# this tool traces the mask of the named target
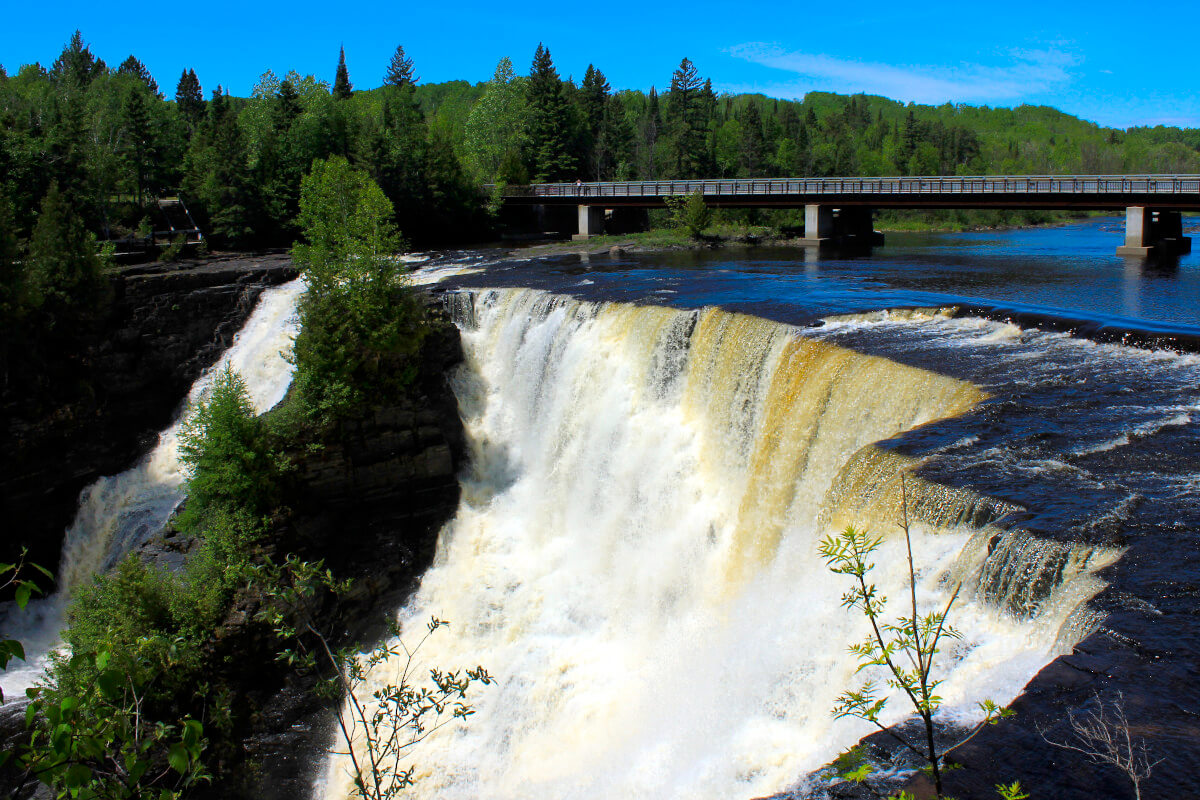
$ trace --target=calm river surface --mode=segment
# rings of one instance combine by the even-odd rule
[[[960,233],[887,233],[886,244],[867,256],[821,255],[800,248],[766,247],[640,254],[633,256],[568,256],[492,264],[481,274],[450,280],[458,286],[529,286],[599,299],[651,302],[674,306],[719,305],[786,322],[807,324],[826,316],[905,306],[965,305],[997,311],[1078,320],[1085,329],[1141,330],[1154,334],[1200,336],[1200,253],[1159,261],[1130,260],[1113,254],[1123,237],[1123,219],[1099,218],[1054,228]]]

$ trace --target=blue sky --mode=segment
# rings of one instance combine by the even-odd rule
[[[1196,91],[1195,1],[1147,3],[1022,1],[898,3],[730,2],[657,3],[652,0],[593,2],[365,2],[361,0],[294,0],[288,3],[218,0],[186,4],[126,0],[116,3],[53,0],[44,4],[0,0],[0,62],[12,73],[24,62],[51,63],[76,27],[98,55],[114,66],[131,52],[140,57],[169,95],[184,67],[195,68],[207,95],[218,83],[246,95],[264,70],[309,72],[332,81],[339,43],[345,45],[352,82],[359,88],[377,87],[395,45],[403,43],[423,81],[487,80],[501,56],[511,57],[518,72],[526,72],[538,40],[548,44],[560,73],[580,79],[589,62],[597,64],[615,88],[663,88],[682,56],[690,57],[718,89],[800,98],[809,89],[880,94],[905,101],[1010,106],[1025,103],[1048,104],[1106,125],[1165,124],[1200,126],[1200,98]],[[164,10],[187,8],[187,14],[164,16]]]

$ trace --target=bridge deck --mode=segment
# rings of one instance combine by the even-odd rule
[[[952,176],[930,177],[737,179],[564,183],[506,187],[502,195],[507,203],[625,206],[662,206],[666,197],[688,195],[700,189],[709,205],[732,206],[784,207],[811,204],[884,208],[1045,208],[1118,209],[1134,206],[1200,211],[1200,175],[1149,175],[1069,176]]]

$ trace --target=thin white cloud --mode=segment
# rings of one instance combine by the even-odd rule
[[[985,103],[1014,100],[1046,92],[1069,82],[1072,77],[1068,69],[1078,62],[1073,55],[1061,50],[1014,50],[1009,52],[1010,62],[999,67],[965,63],[954,66],[894,65],[785,50],[778,45],[759,42],[749,42],[729,48],[730,55],[761,65],[796,74],[797,79],[774,84],[771,92],[797,97],[813,89],[850,93],[865,92],[904,101],[934,104],[949,102]]]

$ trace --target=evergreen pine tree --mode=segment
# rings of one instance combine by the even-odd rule
[[[638,158],[640,174],[643,179],[656,179],[659,175],[656,152],[662,125],[659,99],[656,88],[652,86],[647,100],[646,109],[641,121],[641,151]]]
[[[292,124],[301,113],[300,98],[295,86],[289,79],[285,78],[278,86],[275,121],[275,128],[283,133],[289,131]]]
[[[706,141],[707,121],[702,94],[703,84],[693,63],[685,57],[672,76],[670,91],[667,101],[666,120],[667,132],[673,153],[673,169],[675,178],[693,178],[704,177],[703,173],[708,160]]]
[[[757,103],[751,100],[741,116],[741,135],[739,159],[740,173],[741,177],[762,177],[764,173],[765,160],[763,128],[761,116]]]
[[[179,113],[188,125],[190,133],[194,134],[204,117],[205,113],[205,102],[203,98],[202,90],[194,69],[188,69],[183,71],[177,85],[175,99]]]
[[[152,95],[161,98],[158,85],[142,62],[131,54],[118,68],[118,74],[129,75],[136,77],[143,82]]]
[[[72,88],[62,95],[55,98],[53,109],[47,129],[46,144],[49,166],[49,179],[58,181],[61,190],[76,198],[84,196],[88,175],[88,128],[84,104],[78,96],[78,91]]]
[[[422,238],[428,241],[443,241],[462,236],[464,223],[471,224],[479,211],[477,189],[469,184],[454,151],[449,135],[438,126],[432,126],[425,150],[424,171],[428,188],[428,199],[422,224]]]
[[[414,75],[412,58],[406,57],[403,45],[398,45],[392,57],[384,77],[384,85],[394,86],[399,89],[407,85],[414,85],[420,78]]]
[[[576,168],[570,150],[570,112],[562,83],[552,62],[549,49],[539,42],[534,58],[528,86],[528,105],[529,113],[528,144],[529,159],[534,182],[569,180]]]
[[[88,310],[103,288],[103,265],[98,255],[95,237],[87,231],[82,220],[74,211],[71,202],[53,181],[42,203],[29,245],[27,273],[30,291],[34,304],[41,308],[49,327],[54,327],[79,312]]]
[[[155,161],[153,152],[154,146],[149,113],[143,91],[133,86],[129,91],[123,108],[124,114],[124,133],[122,155],[131,175],[137,204],[142,205],[143,191],[147,186],[147,176]]]
[[[254,222],[257,206],[247,167],[247,149],[237,117],[222,89],[218,87],[213,93],[206,118],[194,140],[189,154],[184,187],[189,200],[195,199],[209,223],[209,232],[216,241],[223,244],[242,245],[254,235]]]
[[[348,72],[345,61],[344,47],[340,47],[339,52],[339,58],[334,82],[332,90],[333,96],[338,99],[349,99],[352,94],[352,85],[349,79]]]
[[[606,112],[608,106],[610,87],[605,77],[600,71],[589,64],[580,91],[580,100],[584,121],[588,171],[590,179],[600,179],[603,164],[611,161],[610,144],[605,130]]]
[[[67,83],[78,88],[86,88],[94,78],[107,71],[104,61],[96,58],[82,38],[81,32],[77,29],[51,68],[50,74],[53,79]]]

